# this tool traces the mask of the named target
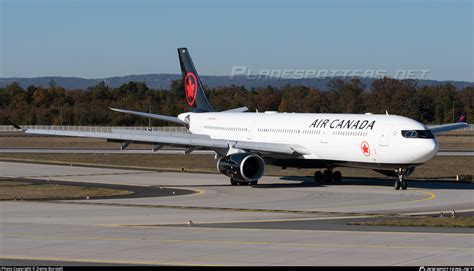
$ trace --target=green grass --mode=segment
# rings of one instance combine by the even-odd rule
[[[54,184],[35,184],[14,180],[0,180],[0,200],[18,200],[22,199],[27,200],[50,199],[78,199],[87,197],[91,198],[107,196],[117,196],[130,194],[134,192],[124,190],[101,188],[86,187]]]

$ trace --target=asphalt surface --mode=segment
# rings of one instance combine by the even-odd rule
[[[296,230],[326,230],[349,231],[374,232],[413,232],[446,233],[457,233],[474,234],[474,228],[450,227],[426,227],[404,226],[378,226],[352,225],[349,223],[361,221],[371,221],[385,219],[400,219],[403,217],[392,217],[388,216],[383,218],[377,217],[369,217],[359,218],[355,217],[340,219],[312,220],[314,219],[292,221],[260,222],[225,223],[218,223],[196,224],[192,227],[219,228],[231,228],[254,229],[273,229]],[[176,227],[184,227],[183,225],[177,224]],[[148,226],[152,227],[155,225],[150,225]]]
[[[411,182],[408,191],[394,191],[392,181],[380,179],[346,178],[342,185],[314,185],[308,178],[294,176],[280,177],[264,177],[258,185],[233,187],[223,175],[141,171],[0,162],[0,177],[67,183],[75,185],[93,185],[136,189],[132,197],[84,200],[0,202],[0,264],[39,265],[53,263],[68,265],[127,265],[386,265],[474,265],[474,232],[470,229],[450,228],[389,227],[348,225],[350,221],[378,219],[379,215],[393,217],[416,215],[434,215],[452,210],[471,216],[474,211],[474,184],[439,182]],[[190,190],[195,193],[160,197],[161,187],[167,191]]]

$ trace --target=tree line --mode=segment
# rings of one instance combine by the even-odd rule
[[[450,83],[432,86],[417,86],[417,80],[400,80],[389,78],[374,79],[370,86],[366,86],[358,79],[344,80],[338,79],[330,80],[327,91],[295,85],[288,85],[280,88],[268,87],[247,89],[241,86],[219,87],[205,90],[209,100],[217,110],[224,110],[243,106],[247,106],[250,110],[311,113],[385,113],[401,115],[415,119],[427,124],[436,124],[454,122],[460,113],[465,113],[469,121],[474,117],[474,87],[470,86],[463,89],[457,89]],[[17,82],[0,88],[0,125],[6,125],[9,118],[22,125],[111,125],[115,126],[172,125],[161,121],[137,117],[111,111],[107,108],[112,107],[173,116],[189,110],[184,99],[185,95],[180,80],[171,82],[170,90],[149,88],[144,82],[129,82],[117,88],[109,87],[104,81],[85,90],[79,89],[64,89],[53,81],[47,86],[28,86],[25,90]]]

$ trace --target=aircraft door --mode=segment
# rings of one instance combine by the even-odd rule
[[[328,141],[328,131],[325,129],[324,128],[321,132],[321,143],[327,143]]]
[[[392,126],[390,125],[385,127],[381,130],[381,131],[379,139],[379,145],[382,146],[388,146],[389,144],[389,142],[390,134],[392,130]]]
[[[256,131],[256,121],[253,120],[252,119],[247,127],[246,141],[247,140],[251,141],[251,140],[255,139]]]

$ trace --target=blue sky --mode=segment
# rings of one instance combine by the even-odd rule
[[[233,66],[246,66],[253,70],[268,69],[382,69],[389,71],[400,69],[429,69],[428,79],[474,81],[473,54],[473,1],[406,1],[377,1],[373,0],[357,1],[342,0],[328,1],[210,1],[80,0],[0,0],[0,77],[69,76],[96,78],[134,74],[165,73],[179,73],[176,47],[187,46],[201,75],[228,75]]]

